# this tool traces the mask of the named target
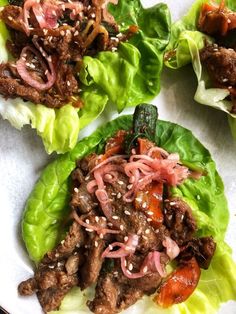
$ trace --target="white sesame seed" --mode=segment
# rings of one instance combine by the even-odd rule
[[[111,195],[116,196],[117,194],[113,192],[112,191]]]
[[[71,85],[69,80],[68,82],[67,80],[67,86],[70,86]]]
[[[102,220],[106,222],[107,221],[106,217],[102,217]]]
[[[148,238],[146,236],[142,235],[142,237],[144,240],[148,240]]]
[[[131,213],[127,210],[126,210],[123,212],[127,215],[131,215]]]
[[[122,195],[120,194],[122,193],[118,192],[117,197],[119,199],[120,199]]]
[[[74,36],[80,35],[78,34],[80,33],[76,30],[74,34]]]
[[[96,17],[95,13],[92,13],[91,16],[91,18],[95,18]]]
[[[145,232],[145,234],[150,234],[150,229],[146,229]]]
[[[147,221],[150,222],[153,220],[151,218],[147,218]]]
[[[97,215],[95,218],[96,223],[97,222],[99,222],[99,217]]]
[[[156,228],[155,233],[159,233],[159,231],[161,230],[157,229]]]
[[[137,202],[141,202],[143,200],[141,198],[137,198],[135,199]]]
[[[61,244],[64,244],[65,240],[63,240],[62,239]]]
[[[50,265],[48,266],[50,269],[54,269],[56,267],[54,265]]]
[[[88,224],[90,224],[90,223],[89,219],[87,219],[84,221]]]
[[[172,206],[176,205],[176,202],[171,202],[169,203],[171,207]]]
[[[142,205],[142,208],[146,208],[147,207],[147,203],[145,201]]]
[[[77,248],[80,248],[80,244],[78,242],[76,245]]]
[[[124,226],[122,225],[120,225],[120,230],[123,231],[124,230]]]
[[[62,31],[60,31],[60,35],[63,36],[65,35],[65,33],[62,29]]]
[[[133,186],[133,184],[129,184],[127,187],[128,190],[131,190]]]
[[[113,224],[109,222],[107,225],[110,227],[114,226],[113,225]]]
[[[87,9],[90,10],[91,9],[91,5],[88,5]]]
[[[127,264],[127,261],[125,259],[124,261],[124,265],[126,268]]]
[[[120,218],[117,216],[112,216],[112,219],[116,220]]]
[[[133,269],[133,265],[130,263],[128,267],[128,268],[131,272]]]
[[[227,21],[229,25],[231,22],[231,20],[229,19]]]
[[[95,247],[98,247],[98,243],[99,242],[95,241]]]
[[[146,213],[150,216],[154,215],[155,214],[151,211],[149,211]]]
[[[88,228],[84,229],[88,232],[93,232],[93,230]]]
[[[226,82],[229,80],[226,78],[225,78],[221,81]]]
[[[123,185],[125,183],[123,181],[119,180],[116,182],[120,185]]]
[[[104,235],[102,233],[98,236],[102,239],[104,238]]]
[[[148,269],[148,267],[146,265],[143,269],[143,273],[147,273]]]
[[[74,188],[74,192],[78,193],[79,191],[79,189],[78,188]]]
[[[125,236],[124,239],[125,242],[127,242],[129,238],[127,237],[129,236]]]
[[[110,243],[109,246],[108,246],[111,251],[113,248],[113,247]]]
[[[117,51],[117,48],[116,47],[112,47],[111,51],[112,49],[112,53],[113,52]]]
[[[55,257],[59,257],[59,254],[57,253],[56,252]]]
[[[14,19],[10,16],[8,16],[8,19],[11,21]]]
[[[116,36],[118,38],[120,38],[124,35],[122,33],[118,33]]]

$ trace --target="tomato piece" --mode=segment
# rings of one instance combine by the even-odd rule
[[[123,151],[123,145],[127,132],[123,130],[119,130],[114,137],[110,138],[107,143],[105,149],[105,154],[104,154],[102,159],[104,160],[116,154],[122,153]]]
[[[181,303],[188,299],[195,289],[199,281],[201,272],[200,268],[195,258],[193,258],[177,268],[174,272],[170,274],[169,278],[161,285],[159,293],[154,299],[154,301],[164,308],[167,308],[175,304]]]
[[[145,138],[138,138],[139,154],[144,155],[142,154],[147,154],[147,152],[148,152],[150,148],[154,147],[154,144],[152,142]]]
[[[145,191],[139,191],[136,196],[135,201],[135,208],[138,210],[142,210],[147,216],[147,217],[152,219],[151,224],[153,227],[158,228],[163,222],[164,218],[162,210],[163,192],[163,183],[156,182],[154,181],[145,188]]]

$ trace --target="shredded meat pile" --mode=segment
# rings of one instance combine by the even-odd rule
[[[70,204],[73,218],[72,224],[64,240],[52,251],[45,255],[35,272],[35,276],[21,283],[18,288],[20,295],[29,295],[36,292],[40,303],[45,312],[58,309],[65,294],[74,286],[79,286],[82,290],[96,283],[95,295],[93,300],[87,302],[89,309],[96,314],[115,314],[129,307],[143,296],[155,293],[158,289],[162,289],[171,276],[166,278],[165,266],[172,260],[176,260],[178,266],[176,271],[185,269],[188,276],[192,271],[197,279],[185,281],[190,285],[190,290],[195,288],[200,276],[200,268],[208,268],[216,246],[212,237],[196,238],[197,226],[190,207],[180,198],[173,197],[168,193],[164,193],[166,182],[148,183],[136,196],[133,201],[130,201],[133,187],[128,176],[122,169],[130,169],[138,163],[143,168],[141,160],[152,161],[157,165],[158,160],[166,160],[168,164],[175,164],[173,169],[178,172],[178,181],[182,175],[186,175],[186,168],[177,162],[177,154],[170,155],[163,150],[155,147],[152,143],[148,143],[149,148],[146,154],[133,151],[133,159],[141,155],[139,162],[127,162],[127,156],[116,154],[124,152],[116,146],[116,138],[109,141],[104,155],[93,154],[77,162],[77,167],[71,174],[73,183],[71,200]],[[104,179],[106,193],[101,197],[101,189],[99,189]],[[154,199],[145,197],[150,190]],[[107,209],[107,205],[111,209],[110,217]],[[151,150],[155,156],[151,159]],[[188,268],[188,260],[192,268]],[[106,194],[108,199],[103,201]],[[149,168],[145,167],[146,173]]]
[[[49,107],[58,108],[69,103],[76,107],[82,107],[82,102],[79,97],[79,88],[78,77],[83,55],[93,55],[104,50],[116,51],[120,41],[125,41],[136,32],[137,28],[133,26],[125,33],[119,33],[119,28],[114,19],[108,12],[106,7],[109,2],[117,5],[117,0],[84,0],[78,1],[56,0],[27,0],[23,1],[13,1],[2,9],[0,13],[0,18],[7,26],[11,37],[7,42],[7,48],[10,54],[16,59],[0,65],[0,94],[7,98],[15,98],[19,96],[36,104],[43,104]]]

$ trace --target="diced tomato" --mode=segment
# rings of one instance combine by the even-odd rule
[[[195,289],[196,288],[200,278],[201,271],[197,262],[194,256],[192,259],[186,262],[186,264],[180,266],[172,273],[170,275],[166,281],[161,285],[159,293],[154,299],[154,301],[164,308],[167,308],[175,304],[181,303],[188,299]]]
[[[156,182],[154,181],[146,187],[144,191],[139,191],[136,196],[135,201],[135,208],[144,212],[147,216],[147,217],[152,219],[151,223],[153,227],[158,228],[163,222],[162,202],[163,198],[163,183]]]

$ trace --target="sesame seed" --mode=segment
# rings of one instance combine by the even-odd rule
[[[116,182],[120,185],[123,185],[124,183],[124,182],[120,180]]]
[[[226,78],[225,78],[221,81],[226,82],[229,80]]]
[[[127,261],[125,259],[124,261],[124,265],[126,268],[127,264]]]
[[[48,266],[50,269],[54,269],[56,267],[54,265],[50,265]]]
[[[109,222],[107,225],[110,227],[114,226],[113,225],[113,224]]]
[[[126,210],[123,212],[127,215],[131,215],[131,213],[127,210]]]
[[[59,254],[57,253],[56,252],[55,257],[59,257]]]
[[[150,229],[146,229],[145,232],[145,234],[150,234]]]
[[[76,30],[74,34],[74,36],[80,35],[78,34],[80,33]]]
[[[105,221],[107,220],[106,217],[102,217],[102,220]]]
[[[113,248],[113,247],[110,243],[109,246],[108,246],[111,251]]]
[[[133,186],[133,184],[130,184],[127,186],[128,190],[131,190]]]
[[[64,244],[65,240],[63,240],[62,239],[61,244]]]
[[[48,58],[49,63],[50,62],[52,62],[52,57],[50,55]]]
[[[128,268],[131,272],[133,269],[133,265],[130,263],[128,267]]]
[[[111,195],[116,196],[117,194],[113,192],[112,191]]]
[[[115,277],[118,277],[118,272],[116,271],[113,273]]]
[[[76,245],[77,248],[80,248],[80,244],[78,242]]]
[[[171,207],[172,206],[176,205],[176,202],[171,202],[169,203]]]
[[[67,80],[67,86],[70,86],[71,85],[69,80],[68,82]]]
[[[88,232],[93,232],[93,230],[88,228],[84,229]]]
[[[96,223],[97,222],[99,222],[99,217],[97,215],[95,218]]]
[[[117,51],[117,48],[116,47],[112,47],[111,51],[112,49],[112,53],[113,52]]]
[[[79,189],[78,188],[74,188],[74,192],[78,193],[79,191]],[[45,72],[45,74],[46,74],[46,73]]]
[[[151,218],[147,218],[147,221],[150,222],[153,220]]]
[[[151,211],[149,211],[146,213],[150,216],[154,215],[155,214]]]
[[[44,36],[45,35],[47,35],[48,31],[47,29],[43,29]]]
[[[127,237],[129,236],[125,236],[124,239],[125,242],[127,242],[129,238]]]
[[[142,208],[146,208],[147,207],[147,203],[145,201],[142,205]]]
[[[143,269],[143,273],[147,273],[148,269],[148,267],[146,265]]]
[[[65,33],[62,29],[62,31],[60,31],[60,35],[63,36],[65,35]]]
[[[124,226],[122,225],[120,225],[120,230],[123,231],[124,230]]]
[[[91,5],[88,5],[87,9],[90,10],[91,9]]]
[[[11,22],[13,19],[10,15],[8,18]]]
[[[229,25],[231,22],[231,20],[229,19],[227,21]]]
[[[168,219],[170,219],[171,220],[173,216],[174,215],[168,215]]]
[[[181,218],[181,222],[184,218],[184,215],[181,215],[180,220]]]
[[[119,199],[120,199],[122,195],[120,194],[122,193],[118,192],[117,197]]]
[[[92,13],[91,16],[91,18],[95,18],[96,17],[95,13]]]
[[[155,233],[159,233],[159,231],[161,230],[157,229],[156,228]]]
[[[112,216],[112,219],[116,220],[120,218],[117,216]]]
[[[142,235],[142,237],[144,240],[148,240],[148,238],[146,236]]]
[[[87,219],[84,221],[88,224],[90,224],[90,223],[89,219]]]
[[[98,243],[99,242],[95,241],[95,247],[98,247]]]
[[[118,33],[116,36],[118,38],[120,38],[124,35],[122,33]]]
[[[137,198],[135,199],[137,202],[141,202],[143,200],[141,198]]]
[[[104,238],[104,235],[102,233],[98,236],[102,239]]]

